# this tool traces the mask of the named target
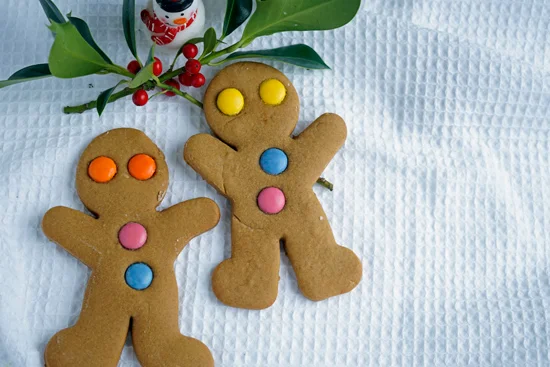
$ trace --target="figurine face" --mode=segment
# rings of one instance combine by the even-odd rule
[[[148,210],[154,210],[163,199],[168,185],[168,169],[162,152],[145,134],[138,130],[130,129],[116,129],[99,136],[91,142],[82,155],[78,165],[76,181],[78,193],[82,201],[89,210],[100,216],[110,212],[124,212]],[[117,198],[118,207],[114,207],[113,198]]]
[[[153,0],[153,9],[158,19],[159,19],[166,24],[172,27],[177,27],[186,24],[190,19],[192,13],[197,10],[200,2],[200,0],[195,0],[188,8],[182,11],[178,12],[170,12],[163,10],[157,2]]]

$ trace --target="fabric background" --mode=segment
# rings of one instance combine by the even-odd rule
[[[94,111],[79,115],[63,115],[62,106],[86,102],[116,83],[115,76],[97,76],[65,81],[47,79],[0,90],[0,366],[42,366],[44,347],[53,334],[77,321],[89,272],[85,266],[45,238],[40,229],[41,216],[52,206],[63,205],[84,210],[75,192],[74,177],[79,155],[94,136],[115,127],[133,127],[144,130],[166,154],[171,176],[169,191],[162,208],[199,196],[213,197],[222,209],[222,223],[214,230],[192,241],[175,263],[179,289],[181,331],[208,344],[219,366],[549,366],[550,315],[550,173],[549,148],[550,86],[550,0],[371,0],[364,2],[357,18],[344,29],[326,32],[288,33],[259,39],[249,47],[258,49],[304,42],[316,49],[333,70],[310,71],[275,63],[293,81],[301,97],[300,131],[324,111],[342,114],[349,127],[349,139],[323,175],[336,184],[334,193],[315,187],[339,242],[355,251],[363,261],[364,279],[352,293],[314,304],[300,294],[287,257],[282,258],[280,293],[276,305],[262,312],[224,307],[211,292],[210,275],[215,266],[230,254],[229,204],[182,161],[182,146],[192,134],[209,131],[200,110],[180,99],[161,97],[138,110],[129,99],[109,106],[101,120]],[[45,62],[53,39],[45,27],[46,19],[36,1],[3,0],[0,27],[0,79],[29,64]],[[120,24],[121,0],[56,0],[61,10],[86,19],[99,45],[119,64],[125,65],[130,59]],[[207,0],[208,22],[220,30],[225,4],[221,0]],[[120,367],[140,366],[129,342],[121,357]],[[141,29],[138,39],[141,54],[147,53],[148,39]],[[206,73],[209,80],[218,70],[210,68]]]

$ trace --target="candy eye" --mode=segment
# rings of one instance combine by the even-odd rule
[[[241,112],[244,107],[244,98],[242,94],[238,89],[232,88],[227,88],[222,91],[218,96],[217,101],[217,106],[220,111],[226,115],[231,116],[237,115]]]
[[[181,16],[184,16],[184,13],[181,13]]]
[[[115,162],[111,158],[103,156],[101,156],[92,160],[88,167],[88,176],[94,181],[98,183],[107,183],[113,179],[117,172],[117,167]]]
[[[171,18],[167,15],[165,15],[166,20],[167,19],[169,19]]]
[[[131,158],[128,164],[128,170],[131,176],[138,180],[143,181],[150,179],[155,174],[156,170],[156,163],[154,159],[150,156],[145,154],[137,154]]]
[[[264,103],[274,106],[280,105],[283,101],[286,96],[286,89],[282,82],[276,79],[269,79],[261,83],[260,89],[260,96]]]

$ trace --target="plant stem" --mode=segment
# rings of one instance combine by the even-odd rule
[[[126,88],[119,92],[113,94],[109,99],[108,103],[112,103],[120,99],[132,94],[136,91],[140,89],[151,90],[155,87],[154,83],[147,82],[143,85],[137,88]],[[90,101],[88,103],[76,106],[68,106],[64,108],[63,112],[66,114],[79,114],[97,107],[97,101]]]
[[[322,186],[331,191],[333,191],[334,187],[332,183],[325,179],[321,177],[317,180],[317,184],[321,185]]]
[[[140,89],[149,90],[147,91],[154,89],[156,85],[154,81],[149,81],[139,87],[135,88],[126,88],[121,91],[114,94],[110,98],[108,103],[112,103],[120,99],[133,94],[136,91]],[[79,114],[92,109],[96,108],[98,102],[94,101],[89,102],[81,105],[75,106],[68,106],[63,109],[64,113],[69,114]],[[170,71],[159,77],[160,83],[165,81],[173,78],[184,72],[185,68],[183,67],[174,71]],[[195,102],[201,103],[192,97],[188,96],[196,102],[191,101],[193,103],[198,106]],[[136,77],[132,73],[131,78]],[[182,97],[187,98],[182,95]],[[176,94],[180,95],[179,93]]]
[[[243,40],[240,41],[230,46],[219,51],[213,52],[208,55],[204,57],[201,56],[199,59],[203,65],[210,65],[209,63],[214,60],[229,53],[231,53],[235,51],[243,46],[244,42]]]
[[[157,86],[161,88],[166,91],[170,91],[188,100],[189,101],[202,109],[203,107],[203,103],[199,101],[187,93],[181,91],[168,85],[161,83],[157,83]]]
[[[171,72],[174,68],[178,59],[181,54],[179,51],[174,58],[174,59],[170,66],[168,70],[168,72]]]

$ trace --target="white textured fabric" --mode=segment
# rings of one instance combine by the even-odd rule
[[[294,83],[301,97],[300,130],[324,112],[339,112],[349,125],[349,139],[324,174],[336,185],[334,193],[315,187],[339,242],[353,249],[363,261],[364,277],[360,285],[349,294],[314,304],[299,293],[290,262],[283,255],[279,296],[274,306],[262,312],[233,309],[222,305],[211,292],[210,273],[230,252],[229,204],[182,161],[182,146],[192,134],[209,131],[200,110],[180,99],[160,97],[139,110],[128,99],[109,106],[101,120],[94,111],[79,115],[62,115],[63,105],[86,102],[116,83],[116,77],[100,76],[64,81],[49,79],[0,90],[0,366],[42,366],[44,346],[54,333],[76,322],[89,273],[86,267],[43,236],[39,220],[48,208],[58,205],[84,209],[75,192],[74,173],[81,152],[94,136],[114,127],[134,127],[144,130],[166,153],[172,179],[163,207],[203,195],[215,199],[222,209],[221,225],[186,246],[175,266],[179,288],[181,333],[198,338],[211,348],[218,366],[549,366],[550,261],[550,0],[371,0],[364,3],[357,18],[345,28],[334,31],[276,35],[257,40],[250,48],[266,48],[302,42],[313,46],[332,67],[333,71],[310,71],[275,63]],[[3,0],[0,28],[0,77],[27,65],[46,61],[52,39],[37,1]],[[88,22],[97,41],[115,61],[124,66],[130,59],[120,25],[121,0],[56,1],[63,12],[71,11]],[[222,0],[208,0],[208,24],[222,25],[224,6]],[[122,354],[120,366],[139,366],[130,344]],[[142,31],[137,37],[142,54],[147,52],[147,36]],[[217,70],[207,69],[208,80]]]

